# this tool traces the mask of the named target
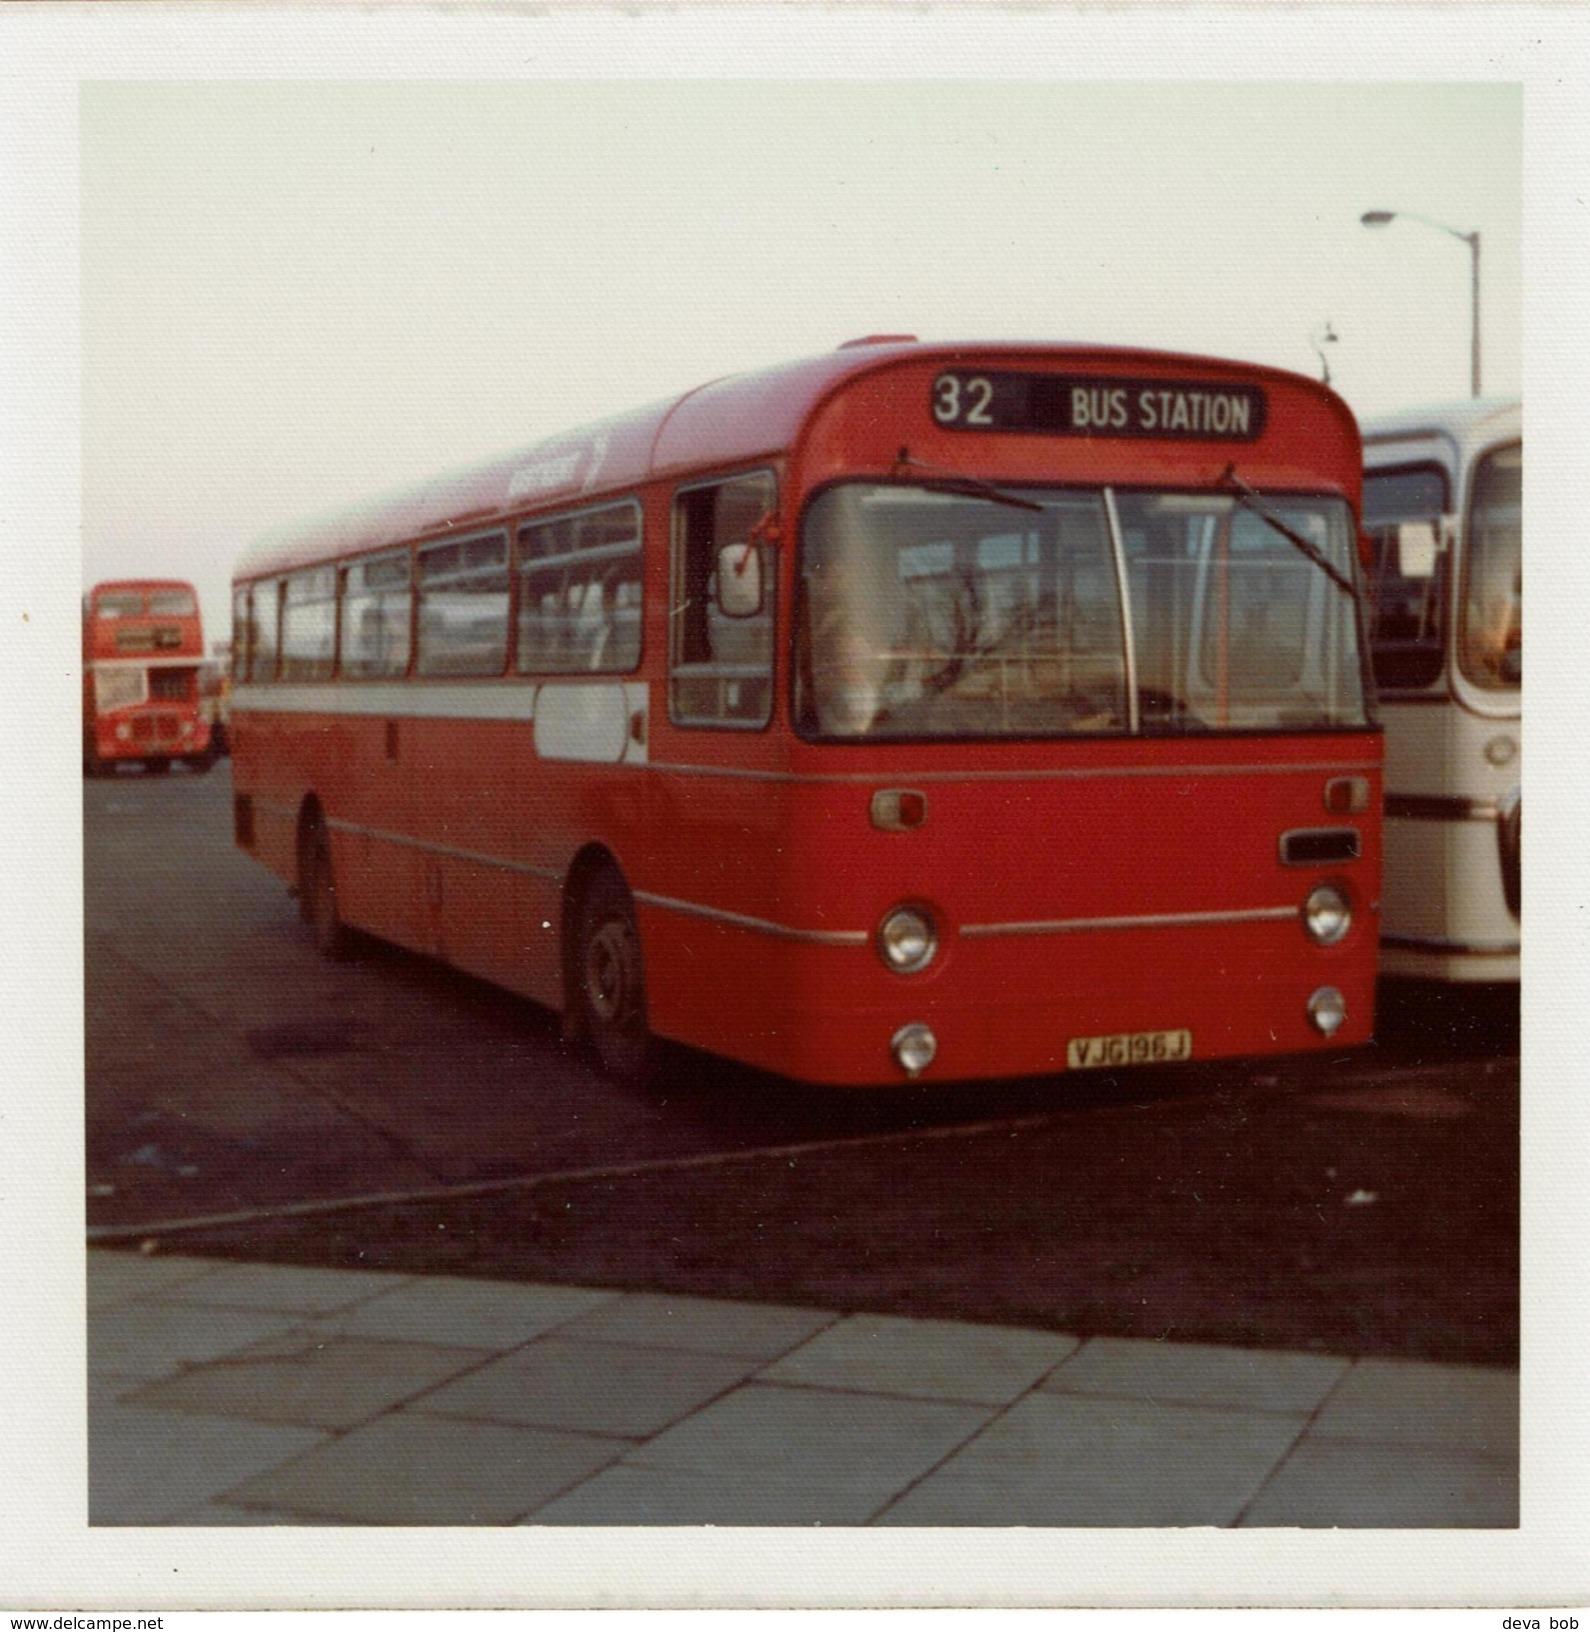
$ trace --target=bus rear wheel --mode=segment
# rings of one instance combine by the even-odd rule
[[[350,933],[340,916],[328,829],[318,821],[304,846],[306,876],[301,880],[300,889],[318,952],[330,959],[340,961],[346,958],[352,949]]]
[[[622,1083],[641,1084],[649,1077],[656,1053],[647,1020],[643,957],[632,897],[617,874],[605,871],[594,879],[581,900],[578,923],[576,993],[582,1028],[606,1073]]]

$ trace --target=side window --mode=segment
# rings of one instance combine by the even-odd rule
[[[1372,661],[1377,685],[1386,690],[1426,689],[1440,680],[1445,660],[1446,622],[1444,615],[1448,571],[1445,553],[1440,547],[1442,514],[1450,507],[1446,474],[1432,465],[1366,472],[1363,490],[1363,522],[1375,548],[1368,615]]]
[[[192,617],[197,615],[198,607],[193,593],[185,589],[178,590],[150,591],[148,609],[151,617]]]
[[[283,680],[318,680],[330,678],[334,669],[336,622],[336,570],[330,566],[294,575],[285,580],[282,606],[280,675]]]
[[[455,676],[485,676],[502,674],[507,656],[509,590],[506,533],[497,533],[428,546],[418,556],[418,611],[417,672],[424,675]]]
[[[346,677],[365,678],[401,676],[407,672],[410,650],[411,598],[410,560],[406,551],[359,561],[344,570],[340,620],[341,673]]]
[[[1521,682],[1522,666],[1521,490],[1522,482],[1522,445],[1490,453],[1477,468],[1473,486],[1460,635],[1460,655],[1464,672],[1476,683],[1489,688],[1517,687]]]
[[[276,674],[279,586],[276,582],[260,582],[253,585],[251,615],[249,622],[249,678],[256,682],[273,680]]]
[[[240,683],[248,679],[251,642],[250,592],[247,587],[234,590],[231,665],[231,672],[234,683]]]
[[[777,494],[773,474],[763,472],[682,491],[675,497],[673,591],[670,607],[670,715],[678,723],[759,728],[767,723],[772,713],[775,551],[757,529],[775,513]],[[731,587],[719,584],[720,564],[741,580]],[[758,589],[744,605],[743,590],[752,582]]]
[[[641,643],[642,523],[640,506],[632,501],[524,525],[519,532],[520,572],[517,668],[522,673],[631,672],[639,662]]]

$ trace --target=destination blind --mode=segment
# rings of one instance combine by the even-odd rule
[[[1264,431],[1267,403],[1260,386],[1221,382],[1043,374],[996,371],[946,371],[935,378],[929,404],[935,422],[944,429],[1096,437],[1126,437],[1251,442]]]

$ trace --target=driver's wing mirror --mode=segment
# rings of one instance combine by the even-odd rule
[[[720,613],[729,618],[751,618],[763,611],[764,600],[762,552],[754,543],[743,541],[724,545],[718,551],[715,578],[715,597]]]
[[[1398,562],[1401,577],[1409,579],[1431,578],[1435,572],[1437,558],[1444,544],[1440,523],[1432,521],[1402,522],[1397,528]]]

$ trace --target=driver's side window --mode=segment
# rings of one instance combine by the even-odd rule
[[[680,490],[674,502],[672,590],[670,605],[670,717],[678,724],[759,728],[767,723],[772,713],[775,560],[766,525],[776,508],[776,485],[771,472],[764,471]],[[744,569],[754,557],[759,592],[744,606],[721,589],[717,578],[723,561]]]

